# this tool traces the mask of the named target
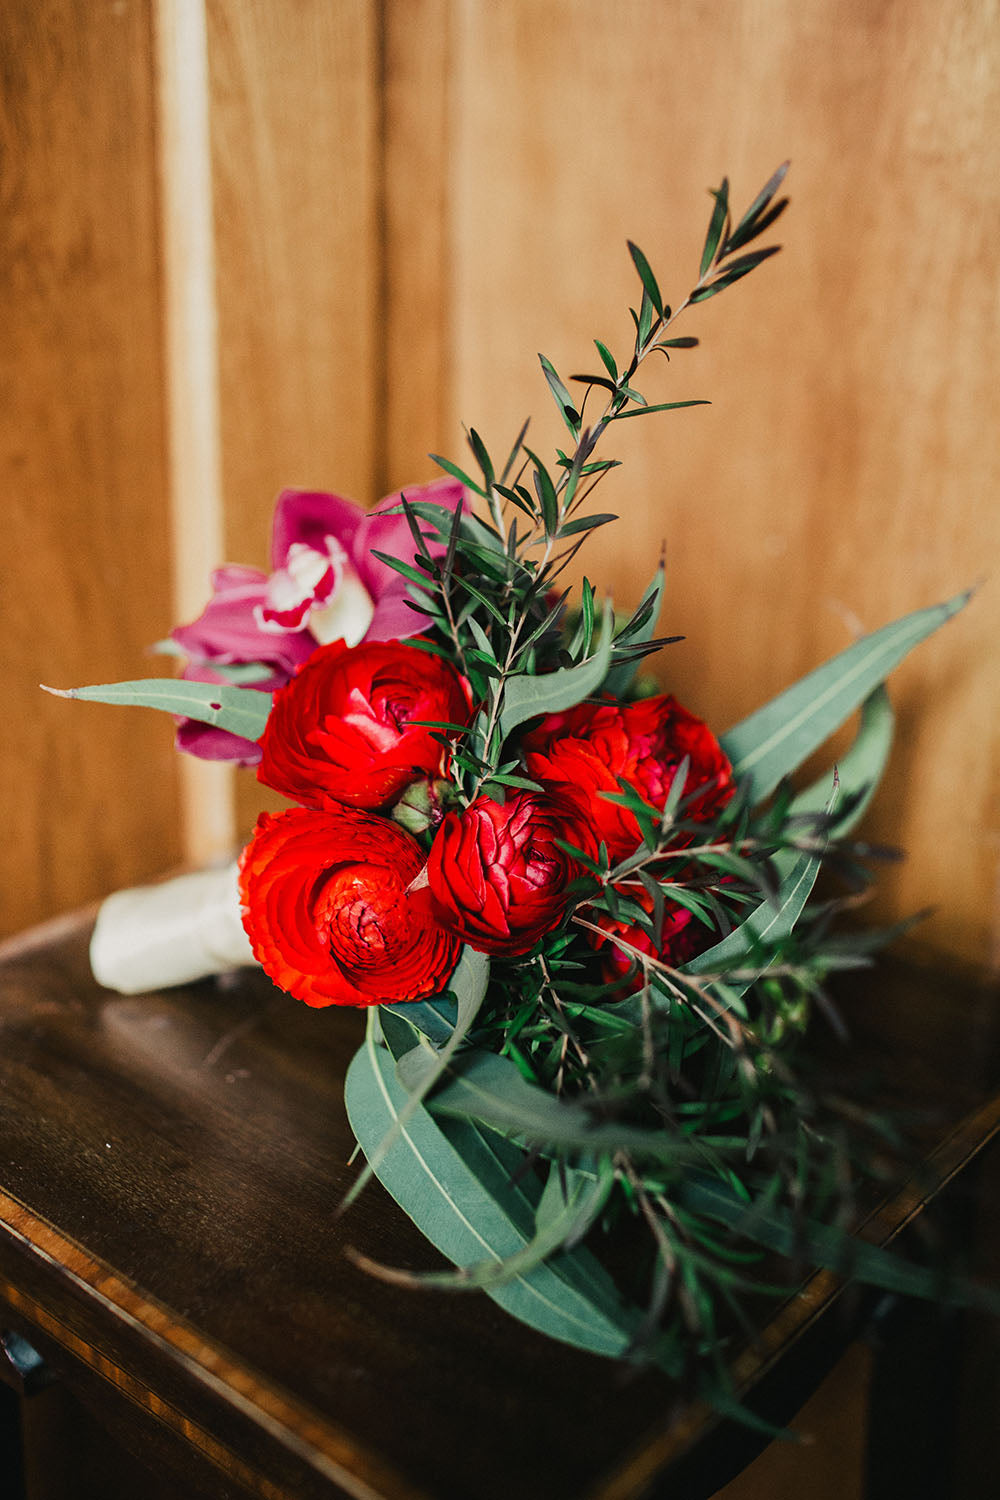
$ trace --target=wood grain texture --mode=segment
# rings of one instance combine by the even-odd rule
[[[8,931],[173,864],[179,855],[176,774],[170,725],[160,716],[135,716],[112,708],[55,701],[38,691],[39,681],[62,686],[155,674],[144,650],[169,624],[170,574],[162,402],[162,364],[150,19],[146,3],[93,6],[81,0],[11,0],[0,19],[0,320],[0,465],[4,495],[3,547],[0,553],[5,731],[0,742],[0,929]]]
[[[814,0],[805,6],[781,0],[718,6],[687,0],[610,5],[594,0],[513,0],[502,6],[468,0],[452,8],[449,184],[452,432],[461,414],[502,451],[528,411],[541,414],[536,441],[559,436],[533,355],[540,348],[567,374],[594,365],[593,335],[621,349],[629,338],[624,308],[636,285],[623,241],[633,237],[651,257],[669,301],[691,286],[710,205],[703,191],[729,172],[741,207],[783,158],[793,158],[783,255],[684,320],[703,345],[652,378],[654,399],[710,396],[713,407],[634,423],[608,450],[628,465],[608,481],[599,504],[629,518],[603,534],[599,561],[587,564],[624,604],[636,601],[665,539],[669,572],[664,627],[688,636],[660,665],[665,683],[722,729],[847,642],[854,622],[869,628],[954,592],[995,569],[1000,532],[997,400],[1000,86],[998,6],[953,0]],[[901,733],[889,778],[867,831],[908,850],[907,863],[883,874],[878,913],[893,916],[935,903],[922,940],[985,963],[996,957],[1000,855],[1000,681],[995,646],[1000,620],[1000,586],[989,578],[971,608],[894,679]]]
[[[378,9],[362,0],[299,0],[294,5],[265,0],[210,0],[207,11],[220,360],[220,426],[227,560],[263,566],[268,562],[271,512],[276,493],[287,486],[331,490],[369,504],[376,499],[377,393],[379,381],[376,296],[379,284],[378,195]],[[246,834],[263,800],[252,777],[242,777],[238,789],[239,827]]]
[[[450,119],[452,20],[450,0],[407,0],[385,6],[383,91],[384,125],[383,183],[385,316],[380,326],[385,340],[383,424],[380,433],[383,489],[387,492],[440,475],[427,454],[454,452],[462,434],[455,422],[448,329],[453,304],[448,226],[451,139]]]

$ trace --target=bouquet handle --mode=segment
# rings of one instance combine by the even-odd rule
[[[226,866],[193,872],[158,883],[115,892],[101,904],[90,946],[90,958],[93,975],[101,986],[126,994],[173,987],[257,963],[242,924],[236,862]]]

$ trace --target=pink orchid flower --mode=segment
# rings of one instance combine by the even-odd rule
[[[342,638],[347,644],[405,638],[422,630],[421,617],[408,606],[407,580],[374,555],[374,551],[411,563],[416,550],[406,517],[388,513],[401,502],[400,492],[387,497],[370,512],[343,497],[317,492],[285,489],[276,502],[272,533],[272,573],[235,565],[223,566],[212,575],[213,596],[197,620],[170,633],[189,658],[183,676],[198,681],[224,681],[226,677],[212,667],[260,665],[262,676],[248,685],[269,692],[284,684],[319,645]],[[261,754],[258,744],[189,718],[178,724],[177,747],[202,758],[256,764]],[[450,514],[461,504],[464,491],[458,481],[443,479],[404,492],[408,501],[437,504]],[[431,557],[443,556],[447,544],[426,522],[421,528]]]

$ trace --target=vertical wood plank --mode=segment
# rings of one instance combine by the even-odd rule
[[[426,455],[454,451],[462,432],[456,423],[449,357],[449,321],[452,307],[449,219],[450,154],[452,147],[449,111],[452,21],[450,0],[407,0],[385,6],[384,139],[385,311],[379,326],[385,341],[385,384],[383,409],[384,478],[380,486],[387,492],[441,475]]]
[[[149,674],[144,650],[170,623],[167,493],[162,413],[152,46],[149,6],[139,0],[97,7],[81,0],[10,0],[0,19],[0,293],[4,334],[0,344],[0,463],[5,501],[0,590],[4,655],[4,733],[0,740],[0,927],[8,931],[161,870],[178,860],[176,771],[170,723],[162,717],[46,698],[37,683],[67,685]]]
[[[271,508],[278,490],[289,485],[332,490],[368,504],[377,498],[379,350],[376,304],[380,280],[380,228],[377,215],[379,154],[379,8],[362,0],[299,0],[294,5],[267,0],[208,0],[207,21],[220,361],[220,434],[227,559],[261,566],[267,563]],[[241,834],[247,833],[262,799],[252,775],[239,780],[238,817]]]
[[[218,351],[205,11],[202,0],[156,0],[156,27],[165,321],[167,421],[169,437],[174,617],[179,622],[196,617],[204,602],[204,580],[222,559],[224,547],[219,424]],[[236,842],[234,770],[231,766],[182,755],[179,762],[182,844],[186,860],[196,866],[232,852]]]
[[[541,413],[535,440],[559,437],[533,355],[541,348],[567,373],[592,363],[594,334],[620,349],[629,339],[624,307],[636,284],[623,241],[634,237],[652,259],[670,301],[692,282],[710,205],[704,190],[729,171],[742,207],[783,157],[791,156],[793,208],[782,228],[784,254],[684,320],[704,343],[652,378],[653,399],[710,396],[713,407],[632,423],[608,451],[628,462],[604,487],[600,505],[628,516],[605,536],[597,571],[623,605],[635,601],[665,539],[669,574],[664,627],[689,637],[661,662],[666,684],[722,728],[848,642],[853,621],[867,628],[957,591],[988,569],[1000,542],[995,369],[1000,352],[998,151],[1000,106],[998,6],[957,1],[755,0],[733,7],[678,0],[674,4],[458,0],[453,7],[450,220],[452,429],[461,415],[502,451],[527,411]],[[899,747],[868,832],[906,848],[908,861],[882,873],[877,915],[890,916],[937,904],[922,939],[943,951],[987,962],[997,952],[1000,854],[1000,682],[994,642],[1000,629],[1000,587],[989,582],[969,610],[895,676]]]

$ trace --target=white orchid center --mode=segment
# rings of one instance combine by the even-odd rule
[[[284,567],[272,574],[268,582],[265,604],[255,607],[255,620],[261,630],[275,635],[307,628],[320,645],[342,638],[349,645],[356,645],[364,638],[374,614],[374,602],[342,546],[333,536],[326,536],[323,551],[300,541],[290,546]]]

